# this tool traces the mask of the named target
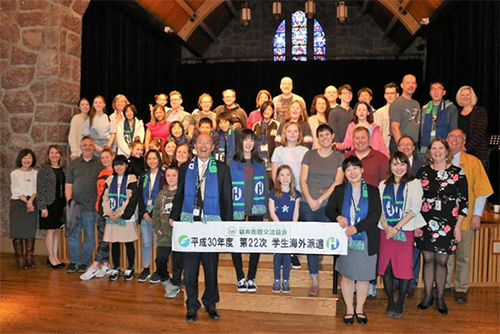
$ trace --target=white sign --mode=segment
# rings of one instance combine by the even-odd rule
[[[320,254],[331,255],[335,254],[346,255],[348,238],[338,223],[306,222],[243,222],[214,222],[205,224],[197,222],[193,223],[185,222],[175,222],[173,231],[172,244],[174,251],[185,252],[225,252],[248,253],[274,253],[297,254]]]

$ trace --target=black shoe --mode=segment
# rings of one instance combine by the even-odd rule
[[[354,316],[355,315],[351,314],[346,313],[345,315],[344,313],[343,320],[344,324],[348,325],[352,325],[354,322]]]
[[[150,281],[151,284],[157,284],[161,282],[161,279],[157,271],[153,272],[151,276],[149,281]]]
[[[189,309],[186,314],[185,319],[188,322],[193,322],[197,321],[197,310],[191,309]]]
[[[366,325],[368,321],[368,320],[365,314],[363,313],[357,313],[355,314],[356,318],[356,319],[359,324]]]
[[[68,266],[67,271],[65,272],[70,273],[75,273],[77,272],[77,268],[76,264],[72,263],[71,262]]]
[[[387,317],[394,317],[395,313],[395,304],[391,304],[387,306],[385,313]]]
[[[299,259],[298,259],[297,255],[292,255],[291,258],[292,268],[295,269],[299,269],[301,268],[301,264]]]
[[[88,265],[84,264],[80,264],[78,267],[77,271],[81,273],[85,273],[88,269]]]
[[[437,304],[437,308],[440,314],[447,315],[448,313],[448,309],[446,304],[444,300],[445,299],[438,299],[436,303]]]
[[[54,265],[51,263],[49,259],[47,259],[47,266],[48,266],[53,269],[56,269],[63,268],[59,265],[61,264]]]
[[[219,320],[220,318],[220,316],[216,308],[214,307],[212,308],[207,309],[207,312],[210,319],[215,320]]]
[[[432,297],[428,303],[425,303],[425,297],[424,300],[422,302],[417,305],[417,309],[421,310],[425,310],[430,306],[433,304],[434,297]]]

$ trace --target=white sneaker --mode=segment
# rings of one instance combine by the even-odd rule
[[[242,278],[237,284],[237,291],[240,292],[247,292],[248,290],[248,286],[245,278]]]
[[[110,269],[109,265],[102,265],[99,270],[95,277],[100,278],[104,277],[110,273]]]
[[[369,289],[367,295],[367,296],[371,298],[375,298],[377,295],[376,285],[372,284],[369,284]]]
[[[95,269],[95,270],[90,267],[89,267],[86,272],[81,275],[80,278],[81,280],[86,281],[91,279],[99,272],[99,268]]]

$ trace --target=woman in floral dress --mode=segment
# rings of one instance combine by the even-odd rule
[[[427,223],[420,231],[420,237],[416,238],[417,246],[423,251],[424,265],[423,269],[425,292],[425,297],[417,307],[421,310],[427,309],[433,302],[432,289],[435,281],[437,292],[437,307],[439,312],[444,315],[449,312],[444,301],[444,292],[447,273],[447,263],[449,255],[453,253],[461,239],[461,224],[467,214],[468,204],[468,187],[465,174],[460,168],[452,165],[452,159],[447,142],[441,138],[437,138],[429,144],[426,160],[429,165],[422,166],[416,175],[422,182],[423,194],[422,214]]]

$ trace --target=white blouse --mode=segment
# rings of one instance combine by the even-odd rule
[[[11,190],[12,194],[11,199],[18,200],[22,195],[26,196],[30,196],[36,192],[37,170],[33,169],[30,171],[23,171],[19,169],[13,170],[10,175],[11,177]]]

